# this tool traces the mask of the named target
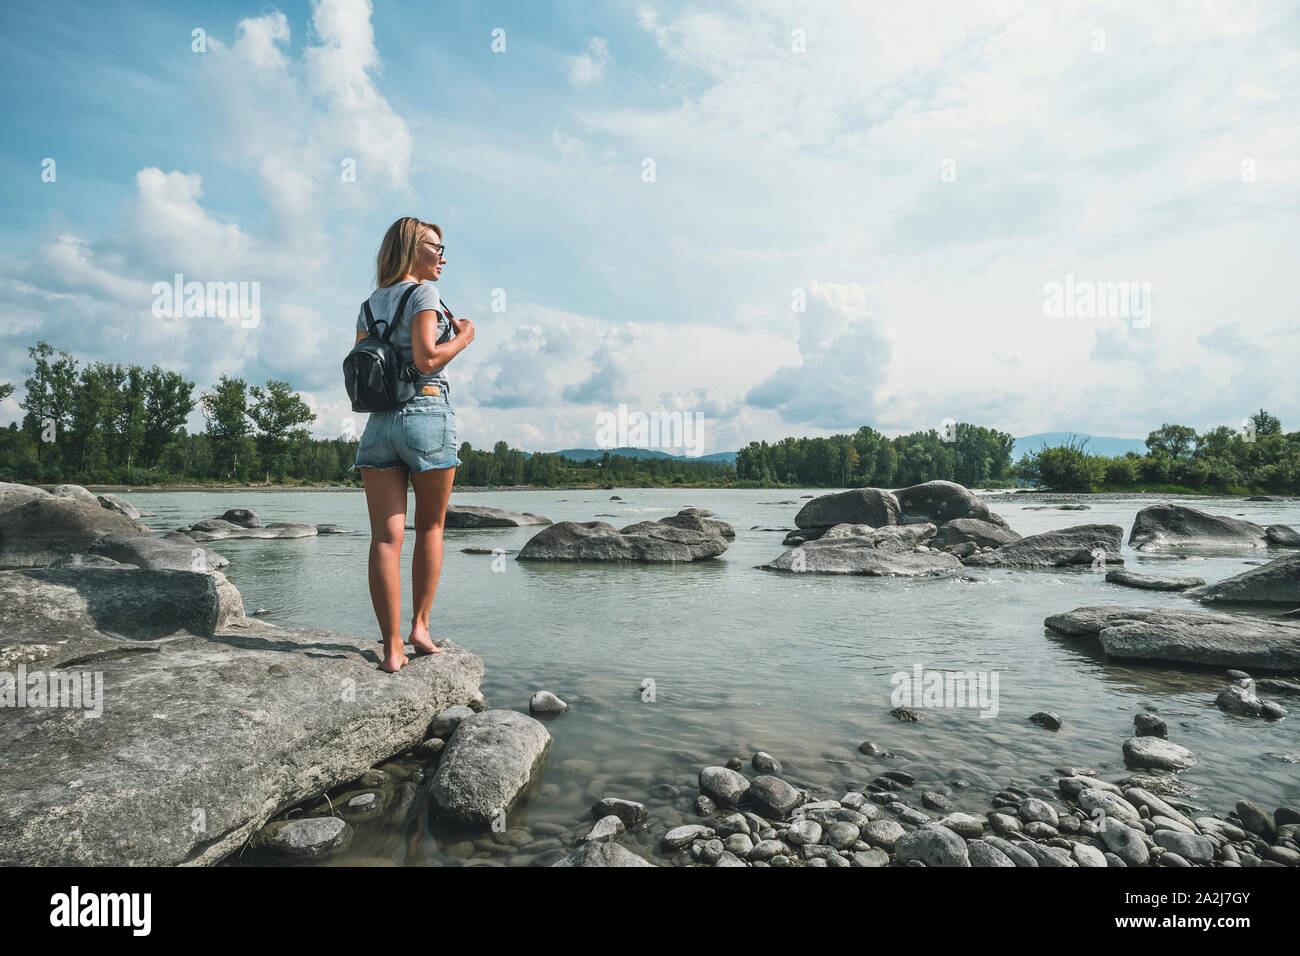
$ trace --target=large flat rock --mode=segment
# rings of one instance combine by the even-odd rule
[[[1105,578],[1107,582],[1140,589],[1163,591],[1183,591],[1205,584],[1204,579],[1197,577],[1182,577],[1145,574],[1123,569],[1107,571]]]
[[[536,514],[484,506],[458,505],[449,504],[446,510],[445,527],[452,528],[517,527],[522,526],[552,524],[551,519]]]
[[[1260,547],[1268,545],[1264,527],[1234,517],[1213,515],[1182,505],[1166,503],[1144,508],[1136,515],[1128,543],[1142,551],[1200,547],[1205,548]]]
[[[232,852],[278,812],[353,779],[378,762],[420,742],[436,713],[467,701],[476,693],[484,669],[479,657],[447,641],[442,654],[416,658],[395,675],[378,670],[381,646],[373,640],[308,628],[281,628],[244,618],[210,637],[188,635],[160,642],[155,651],[100,661],[91,666],[102,674],[103,714],[95,719],[74,708],[20,708],[6,713],[5,733],[0,740],[0,765],[23,770],[4,774],[0,786],[0,865],[145,865],[212,864]]]
[[[1090,606],[1047,617],[1043,624],[1052,631],[1071,636],[1096,636],[1108,658],[1172,662],[1208,666],[1284,672],[1300,672],[1300,624],[1282,620],[1188,610],[1148,607]]]
[[[1006,567],[1049,568],[1079,566],[1090,567],[1104,559],[1104,564],[1123,564],[1121,550],[1124,529],[1117,525],[1087,524],[1051,531],[1025,537],[989,552],[971,555],[963,560],[966,565],[972,567]]]
[[[921,577],[939,575],[962,570],[962,562],[953,555],[938,551],[916,551],[906,547],[911,533],[920,535],[921,540],[934,534],[934,526],[929,524],[875,529],[869,534],[840,537],[824,537],[792,548],[761,568],[765,570],[800,573],[860,575],[878,577]],[[913,537],[911,547],[916,547]]]
[[[563,521],[544,528],[528,541],[517,556],[520,561],[631,561],[650,563],[681,563],[713,558],[727,550],[729,541],[716,531],[678,527],[668,523],[645,521],[630,525],[620,530],[603,521],[579,522]]]
[[[61,668],[143,653],[156,652],[163,643],[186,637],[209,637],[244,613],[239,593],[220,573],[211,574],[129,568],[32,569],[0,571],[0,669],[10,670],[20,662],[30,667]]]
[[[315,536],[319,533],[316,525],[288,522],[278,522],[265,525],[246,526],[221,518],[209,518],[176,530],[187,535],[197,542],[207,542],[228,539],[273,539],[296,538]]]

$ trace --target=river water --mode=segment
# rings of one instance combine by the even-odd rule
[[[1121,749],[1138,711],[1158,712],[1168,722],[1170,739],[1195,751],[1201,764],[1181,777],[1195,803],[1222,812],[1246,796],[1269,808],[1300,803],[1300,715],[1275,723],[1226,715],[1213,702],[1225,680],[1220,673],[1106,662],[1094,645],[1044,631],[1044,617],[1087,604],[1198,607],[1188,598],[1106,584],[1100,571],[967,570],[968,578],[915,580],[770,573],[755,568],[783,553],[783,531],[807,497],[826,490],[618,490],[453,493],[452,502],[540,513],[556,521],[604,519],[617,527],[695,506],[709,509],[736,528],[736,539],[725,555],[689,565],[537,564],[461,552],[465,546],[519,549],[538,528],[447,531],[445,564],[430,626],[435,638],[448,637],[483,657],[488,706],[526,711],[532,692],[550,689],[571,704],[570,712],[546,721],[554,739],[542,787],[510,824],[574,830],[591,821],[590,804],[603,793],[650,803],[657,816],[680,822],[687,796],[646,801],[652,784],[693,788],[699,768],[762,749],[780,759],[791,782],[836,796],[888,769],[906,769],[926,788],[947,791],[959,809],[983,814],[993,791],[1011,781],[1050,784],[1055,766],[1089,767],[1112,777],[1124,772]],[[307,625],[378,638],[365,582],[368,538],[364,496],[359,490],[321,492],[135,492],[125,497],[158,516],[146,520],[154,529],[169,529],[237,507],[252,507],[265,521],[333,522],[358,533],[301,539],[220,541],[211,546],[232,560],[225,573],[240,588],[247,611],[264,608],[271,623]],[[919,723],[901,723],[890,715],[893,674],[926,670],[997,672],[997,715],[970,708],[924,709]],[[431,826],[401,836],[361,834],[333,862],[453,865],[476,853],[470,842]],[[1043,502],[1017,502],[987,495],[988,502],[1022,535],[1083,523],[1114,523],[1130,529],[1135,513],[1153,500],[1095,498],[1089,511],[1030,510]],[[1219,580],[1284,552],[1260,548],[1181,558],[1142,554],[1124,548],[1127,568]],[[1205,499],[1189,503],[1208,512],[1300,527],[1300,503]],[[1037,711],[1056,711],[1064,727],[1052,733],[1026,720]],[[887,761],[858,753],[867,739],[896,754]]]

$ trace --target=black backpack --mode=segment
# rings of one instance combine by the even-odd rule
[[[356,344],[343,363],[346,390],[354,412],[381,412],[399,407],[415,396],[418,371],[413,364],[403,365],[397,348],[391,343],[390,338],[418,284],[414,282],[400,300],[391,320],[375,320],[368,299],[362,304],[368,325],[368,336]],[[444,305],[444,311],[449,317],[450,311]],[[381,323],[384,327],[382,333],[377,329]],[[444,341],[440,336],[437,345]]]

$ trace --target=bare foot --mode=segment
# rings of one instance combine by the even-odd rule
[[[442,649],[433,643],[427,627],[413,624],[409,638],[409,642],[418,654],[442,654]]]
[[[410,661],[408,658],[400,649],[397,652],[387,655],[379,667],[386,672],[395,673]]]

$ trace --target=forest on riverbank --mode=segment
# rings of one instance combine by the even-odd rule
[[[866,424],[851,434],[751,442],[737,452],[735,463],[606,453],[602,457],[579,461],[554,453],[527,454],[499,440],[488,450],[460,444],[457,486],[602,487],[902,487],[936,479],[952,480],[968,487],[1031,485],[1062,492],[1144,491],[1213,494],[1300,494],[1300,432],[1284,433],[1280,420],[1262,409],[1236,429],[1220,426],[1201,433],[1186,425],[1164,424],[1147,435],[1147,453],[1111,457],[1089,454],[1086,439],[1074,439],[1012,461],[1013,435],[966,422],[890,438]],[[357,453],[357,435],[314,438],[307,429],[316,417],[289,383],[273,380],[259,386],[224,375],[210,390],[197,394],[195,383],[163,368],[81,361],[41,341],[27,350],[32,364],[18,403],[25,416],[0,431],[0,481],[141,486],[244,484],[254,482],[271,486],[360,485],[360,474],[350,469]],[[189,433],[184,424],[197,407],[203,414],[205,429]],[[15,392],[14,384],[0,382],[0,401]]]

